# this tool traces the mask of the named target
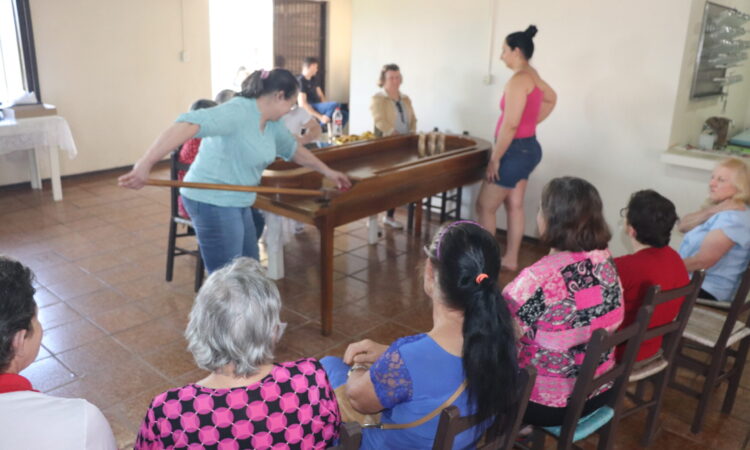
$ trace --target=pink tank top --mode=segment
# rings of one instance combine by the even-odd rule
[[[528,94],[524,110],[518,127],[515,134],[514,139],[519,138],[525,138],[534,136],[543,98],[543,91],[536,85],[530,94]],[[500,103],[501,115],[497,123],[494,137],[497,139],[504,118],[505,98],[504,93]]]

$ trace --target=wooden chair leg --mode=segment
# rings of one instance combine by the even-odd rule
[[[741,343],[733,365],[733,372],[728,381],[728,385],[722,408],[723,413],[728,414],[732,411],[737,392],[739,386],[750,348],[750,337],[746,337]]]
[[[444,191],[441,195],[440,219],[441,223],[445,222],[446,218],[446,212],[447,202],[448,192]]]
[[[414,212],[415,208],[415,204],[416,203],[412,202],[408,204],[408,209],[407,230],[413,230]]]
[[[638,400],[642,402],[645,398],[645,391],[647,383],[647,381],[645,380],[641,380],[637,382],[636,386],[635,395]]]
[[[462,196],[462,187],[458,187],[456,190],[456,196],[455,215],[455,219],[456,221],[461,220],[461,216]]]
[[[691,428],[691,433],[699,434],[704,424],[710,398],[715,387],[718,376],[724,363],[726,350],[724,349],[718,350],[721,353],[713,356],[713,360],[705,377],[703,388],[700,396],[698,405]]]
[[[168,240],[167,258],[166,265],[166,272],[165,277],[167,282],[171,282],[173,278],[174,260],[175,256],[176,238],[176,231],[177,225],[174,220],[170,217],[170,222]]]
[[[205,269],[204,264],[202,258],[200,254],[200,249],[198,249],[199,252],[197,256],[196,266],[195,271],[196,269],[194,284],[194,292],[198,292],[202,284]]]
[[[432,197],[428,196],[425,200],[426,207],[427,211],[427,220],[430,221],[432,220]]]
[[[544,431],[536,427],[535,426],[532,432],[532,437],[531,450],[545,450],[545,445],[546,435]]]
[[[421,236],[422,230],[422,220],[423,216],[422,199],[417,204],[415,212],[414,229],[414,236]]]
[[[646,422],[646,429],[641,443],[643,447],[648,447],[652,444],[659,427],[659,423],[658,421],[664,396],[670,376],[668,372],[672,372],[669,367],[668,369],[655,376],[653,382],[653,388],[654,390],[651,399],[654,403],[654,405],[650,407]]]
[[[616,435],[616,427],[620,420],[617,414],[610,420],[610,422],[602,427],[598,432],[598,439],[597,450],[612,450],[614,447],[614,438]]]

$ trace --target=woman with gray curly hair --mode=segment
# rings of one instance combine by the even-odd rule
[[[198,366],[212,373],[196,383],[169,390],[155,397],[148,410],[137,437],[135,449],[182,447],[195,444],[205,446],[226,445],[236,448],[269,448],[277,444],[315,448],[330,446],[338,435],[340,416],[333,389],[320,363],[312,358],[273,364],[273,352],[285,326],[278,318],[281,306],[279,293],[275,284],[265,276],[259,263],[251,258],[241,257],[212,273],[197,295],[185,334],[188,344]]]

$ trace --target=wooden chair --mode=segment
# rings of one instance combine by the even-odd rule
[[[328,448],[332,450],[357,450],[360,448],[362,437],[362,433],[360,424],[356,422],[343,422],[340,428],[339,445]]]
[[[519,430],[522,425],[522,421],[536,377],[536,371],[532,366],[521,370],[519,377],[519,388],[516,406],[512,409],[512,413],[504,417],[495,419],[503,421],[505,431],[497,438],[490,442],[480,441],[476,448],[480,448],[509,450],[513,448]],[[440,417],[434,443],[433,450],[452,450],[455,437],[462,432],[476,425],[477,421],[475,415],[461,417],[458,407],[452,405],[442,410]]]
[[[699,306],[695,306],[687,325],[675,361],[675,366],[689,370],[704,377],[703,388],[699,391],[677,381],[672,373],[671,387],[699,399],[691,428],[692,433],[699,433],[704,425],[708,405],[711,395],[720,384],[727,381],[728,385],[721,411],[725,414],[731,413],[750,346],[750,315],[742,322],[739,317],[750,311],[750,303],[747,299],[750,288],[750,264],[742,276],[737,292],[726,314]],[[687,349],[706,354],[709,361],[705,362],[687,354]],[[730,368],[726,368],[729,357],[734,360]],[[731,347],[738,345],[736,350]]]
[[[659,286],[652,286],[648,291],[641,306],[652,306],[655,310],[661,305],[680,298],[684,298],[678,314],[673,321],[666,324],[647,329],[643,339],[645,341],[661,336],[663,340],[659,354],[640,365],[636,362],[628,381],[637,384],[634,394],[626,391],[625,396],[635,403],[635,407],[623,411],[621,418],[624,418],[644,409],[649,411],[646,423],[646,431],[642,439],[642,445],[646,447],[650,446],[656,434],[659,416],[664,394],[674,368],[674,359],[684,330],[688,322],[705,275],[703,271],[696,271],[689,284],[683,287],[665,291],[661,291]],[[649,399],[645,399],[645,387],[650,382],[653,386],[653,391]]]
[[[534,427],[532,438],[532,449],[541,450],[545,448],[545,437],[550,435],[557,439],[559,449],[578,448],[574,443],[595,433],[599,434],[598,449],[613,449],[615,432],[620,420],[621,410],[625,389],[636,355],[644,336],[653,311],[653,306],[645,306],[640,309],[635,323],[610,335],[605,329],[597,329],[588,344],[584,360],[582,364],[571,396],[569,400],[563,424],[557,427]],[[607,404],[586,416],[580,418],[586,401],[592,393],[606,384],[611,384],[610,397]],[[605,373],[595,377],[597,367],[603,359],[620,344],[626,345],[622,360]]]
[[[178,205],[179,189],[172,186],[170,189],[170,216],[166,269],[166,281],[171,282],[173,278],[174,260],[176,256],[189,255],[196,257],[194,289],[197,292],[202,284],[204,273],[204,266],[199,247],[193,249],[177,246],[177,239],[189,236],[195,236],[195,231],[193,227],[192,222],[189,218],[185,218],[179,215]],[[191,165],[179,162],[179,147],[171,153],[170,162],[170,180],[177,180],[178,172],[182,170],[187,171]],[[186,231],[179,232],[177,227],[182,225]]]

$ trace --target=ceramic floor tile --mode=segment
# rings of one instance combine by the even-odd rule
[[[113,334],[143,324],[152,320],[152,317],[142,309],[136,303],[130,303],[124,306],[94,315],[90,316],[90,320],[108,333]]]
[[[103,337],[104,333],[89,322],[85,320],[80,320],[71,322],[45,332],[42,341],[45,347],[54,353],[58,353],[75,348]]]
[[[62,282],[46,286],[49,290],[62,300],[67,300],[97,291],[105,288],[108,286],[97,278],[89,274],[83,274],[82,274]]]
[[[323,336],[320,331],[320,326],[312,322],[289,331],[284,334],[280,343],[304,355],[311,355],[319,353],[340,343],[347,339],[346,335],[334,330],[330,336]]]
[[[65,264],[67,261],[59,255],[52,251],[48,251],[31,256],[27,258],[24,258],[23,263],[36,273],[43,269],[53,266],[59,266]]]
[[[45,288],[36,288],[36,293],[35,291],[34,298],[39,308],[43,307],[57,303],[61,301],[58,297]]]
[[[363,332],[357,339],[370,339],[381,344],[388,345],[398,339],[407,336],[415,334],[414,330],[392,322],[388,322]]]
[[[185,340],[178,340],[142,355],[143,359],[159,372],[169,379],[175,378],[192,371],[198,368],[191,353],[187,351],[187,344]]]
[[[112,362],[119,362],[128,360],[135,357],[133,353],[124,346],[111,337],[106,336],[74,349],[60,353],[59,352],[56,356],[63,364],[79,376],[83,376],[98,371],[107,366],[116,366]]]
[[[34,362],[20,373],[27,378],[35,389],[42,392],[46,392],[75,380],[76,375],[69,370],[56,359],[52,357]]]
[[[38,310],[38,318],[45,331],[50,330],[60,325],[81,319],[82,317],[73,309],[63,302],[60,302],[49,306],[43,307]]]
[[[43,285],[48,286],[59,283],[76,279],[86,274],[76,265],[66,261],[62,263],[34,270],[35,278]],[[44,252],[46,254],[52,252]]]
[[[139,354],[145,354],[165,345],[169,344],[177,340],[183,340],[182,330],[178,330],[168,323],[160,319],[157,319],[118,333],[112,336],[130,350]]]

